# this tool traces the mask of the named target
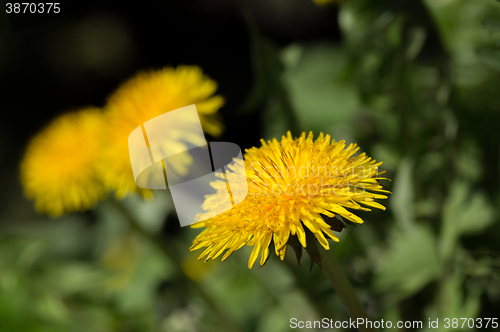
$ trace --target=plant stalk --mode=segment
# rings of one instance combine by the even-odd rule
[[[362,324],[358,324],[358,329],[363,332],[372,331],[376,331],[376,329],[367,327],[365,323],[368,320],[368,316],[365,310],[353,288],[343,273],[330,251],[324,249],[321,245],[317,244],[320,253],[323,270],[324,273],[327,277],[337,293],[341,301],[346,308],[351,318],[357,321],[363,319],[364,323]]]

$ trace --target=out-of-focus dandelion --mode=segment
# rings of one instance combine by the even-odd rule
[[[117,197],[122,198],[131,193],[139,192],[145,197],[151,197],[151,191],[137,187],[133,177],[128,148],[128,136],[136,128],[145,122],[162,114],[186,106],[195,104],[198,112],[203,130],[214,136],[220,135],[222,131],[222,125],[217,116],[217,112],[224,103],[224,99],[218,95],[214,95],[217,89],[217,83],[206,76],[198,66],[179,66],[175,68],[166,68],[156,71],[141,72],[126,82],[111,95],[105,108],[106,116],[106,129],[103,138],[105,147],[103,151],[100,167],[100,171],[105,185],[116,192]],[[190,137],[173,123],[171,128],[163,128],[167,135],[164,140],[166,145],[186,145],[187,143],[200,144],[200,142],[191,142]],[[190,160],[188,155],[183,162],[188,165]],[[184,165],[173,165],[178,169]]]
[[[83,211],[93,207],[98,201],[106,196],[106,191],[100,181],[96,169],[96,161],[101,148],[100,141],[102,125],[102,114],[100,110],[95,108],[88,108],[65,114],[56,119],[31,140],[27,147],[25,154],[20,166],[20,176],[26,197],[34,200],[37,211],[53,216],[59,216],[66,212]]]
[[[226,186],[223,181],[217,181],[211,184],[218,192],[208,196],[202,206],[208,213],[199,215],[199,218],[211,217],[192,226],[205,227],[204,231],[196,237],[191,250],[207,247],[198,259],[215,259],[227,249],[223,261],[233,252],[246,244],[254,247],[247,266],[251,268],[261,252],[260,265],[264,264],[268,257],[270,242],[274,241],[275,253],[284,260],[288,241],[291,235],[296,235],[302,247],[306,248],[306,232],[310,231],[325,249],[329,249],[328,238],[338,241],[329,224],[324,221],[321,215],[332,217],[339,215],[354,223],[363,223],[362,219],[347,209],[370,211],[369,207],[386,209],[374,199],[384,199],[388,197],[379,193],[389,193],[378,181],[382,172],[378,172],[378,168],[382,163],[371,159],[364,153],[354,156],[359,149],[354,143],[347,146],[344,141],[337,142],[322,134],[314,141],[312,132],[307,137],[304,132],[299,138],[293,139],[290,132],[279,143],[276,139],[266,142],[261,140],[263,146],[246,150],[244,159],[248,188],[248,195],[245,200],[230,210],[217,215],[217,210]],[[227,173],[228,178],[235,175],[236,168]]]

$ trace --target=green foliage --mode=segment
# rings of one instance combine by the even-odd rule
[[[489,0],[433,0],[423,1],[345,0],[339,6],[338,21],[342,40],[323,39],[297,40],[287,44],[275,42],[250,12],[246,12],[254,83],[238,113],[262,114],[259,131],[264,139],[279,138],[290,129],[295,136],[304,131],[323,132],[338,140],[358,143],[362,151],[383,162],[382,169],[393,182],[383,182],[391,192],[386,211],[366,213],[363,225],[349,225],[339,234],[340,242],[330,246],[374,319],[420,320],[468,317],[495,317],[500,304],[500,230],[498,209],[500,182],[500,77],[500,3]],[[290,247],[283,262],[273,254],[263,268],[246,269],[249,247],[241,248],[225,261],[199,262],[188,249],[197,230],[178,227],[170,195],[159,193],[150,201],[131,196],[117,209],[109,199],[90,212],[52,219],[37,216],[15,190],[9,198],[14,214],[2,216],[0,227],[0,331],[44,332],[75,331],[184,331],[290,331],[289,319],[313,320],[325,317],[342,321],[349,317],[330,285],[315,265],[310,273],[311,258],[304,254],[298,267],[294,249]],[[130,225],[131,216],[139,225]]]
[[[283,84],[282,75],[283,68],[279,56],[279,51],[273,43],[260,33],[252,13],[246,10],[245,15],[250,34],[251,54],[255,82],[248,96],[240,108],[242,113],[252,112],[261,107],[266,108],[262,119],[263,127],[263,135],[265,139],[270,139],[288,130],[292,131],[295,135],[299,134],[300,129],[295,112],[290,102],[288,92]]]
[[[459,238],[464,235],[480,233],[494,222],[495,215],[495,211],[488,201],[485,195],[481,193],[475,193],[471,194],[467,183],[461,182],[455,182],[451,188],[451,194],[447,200],[443,209],[443,224],[440,253],[444,260],[449,259],[453,252]]]
[[[488,7],[488,11],[481,23],[481,26],[483,29],[487,29],[495,31],[500,31],[500,6],[499,4],[491,3]]]
[[[436,237],[428,227],[423,225],[416,225],[406,231],[395,231],[390,238],[386,255],[382,261],[375,282],[375,286],[389,298],[394,297],[390,300],[399,300],[410,296],[419,291],[430,282],[437,278],[440,272],[440,262],[438,258],[436,244]]]
[[[288,61],[283,77],[284,82],[290,93],[290,98],[299,121],[301,130],[317,132],[326,130],[327,132],[338,131],[348,137],[353,134],[345,131],[352,123],[360,104],[356,89],[346,79],[346,65],[347,61],[345,52],[340,48],[328,43],[316,44],[301,47],[296,45],[290,46],[283,51],[283,59],[295,57],[294,61]],[[295,55],[289,53],[296,53]]]
[[[398,168],[394,182],[393,191],[393,195],[390,202],[395,217],[401,228],[407,229],[407,230],[414,226],[415,220],[414,204],[415,200],[414,197],[413,172],[413,161],[407,157],[401,163]]]

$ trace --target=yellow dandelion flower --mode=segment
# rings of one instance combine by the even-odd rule
[[[379,193],[390,193],[379,184],[380,179],[378,169],[382,163],[371,159],[364,153],[354,156],[359,148],[354,144],[346,145],[345,141],[337,142],[322,134],[314,141],[312,132],[307,137],[304,132],[299,138],[293,139],[290,132],[280,142],[275,139],[267,142],[261,139],[262,147],[245,150],[244,163],[247,180],[248,194],[245,200],[228,211],[217,214],[224,190],[226,186],[223,181],[216,181],[211,184],[218,192],[207,196],[202,206],[206,213],[197,216],[201,222],[192,226],[207,228],[195,238],[191,250],[207,247],[198,259],[215,259],[227,249],[223,261],[233,252],[246,244],[254,247],[249,260],[249,269],[253,266],[259,254],[261,254],[260,265],[264,264],[268,257],[270,242],[274,242],[275,252],[283,260],[290,236],[296,235],[302,247],[306,247],[306,231],[310,231],[325,249],[329,249],[327,238],[338,241],[329,224],[324,221],[321,215],[333,217],[337,214],[355,223],[363,223],[364,220],[347,209],[370,211],[369,207],[386,209],[374,199],[384,199],[388,197]],[[226,173],[227,177],[237,178],[237,167]]]
[[[130,193],[140,192],[144,197],[151,197],[151,191],[137,187],[133,177],[128,148],[128,136],[133,130],[145,122],[162,114],[195,103],[204,131],[214,136],[220,135],[222,131],[222,125],[217,116],[217,112],[224,103],[224,99],[218,95],[214,95],[217,89],[217,83],[206,76],[198,66],[180,66],[176,68],[166,68],[156,71],[141,72],[126,82],[111,95],[105,108],[107,120],[107,125],[104,139],[105,147],[100,167],[105,185],[116,192],[117,197],[122,198]],[[167,144],[185,145],[179,140],[189,141],[189,137],[184,137],[176,131],[176,124],[172,124],[172,128],[164,128],[169,135]],[[189,142],[195,144],[198,142]]]
[[[34,200],[37,211],[53,216],[59,216],[66,212],[83,211],[89,209],[105,196],[106,192],[96,173],[96,162],[100,148],[100,141],[102,125],[102,113],[97,108],[88,108],[63,115],[56,119],[30,141],[27,147],[26,152],[20,166],[20,179],[24,189],[25,196]]]

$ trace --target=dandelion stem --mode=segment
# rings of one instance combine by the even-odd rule
[[[368,318],[368,316],[353,288],[343,273],[330,251],[326,250],[320,245],[318,245],[322,263],[323,271],[324,273],[330,281],[345,307],[353,320],[364,319],[365,323]],[[359,331],[376,331],[375,329],[366,327],[366,324],[359,324],[358,327]]]

